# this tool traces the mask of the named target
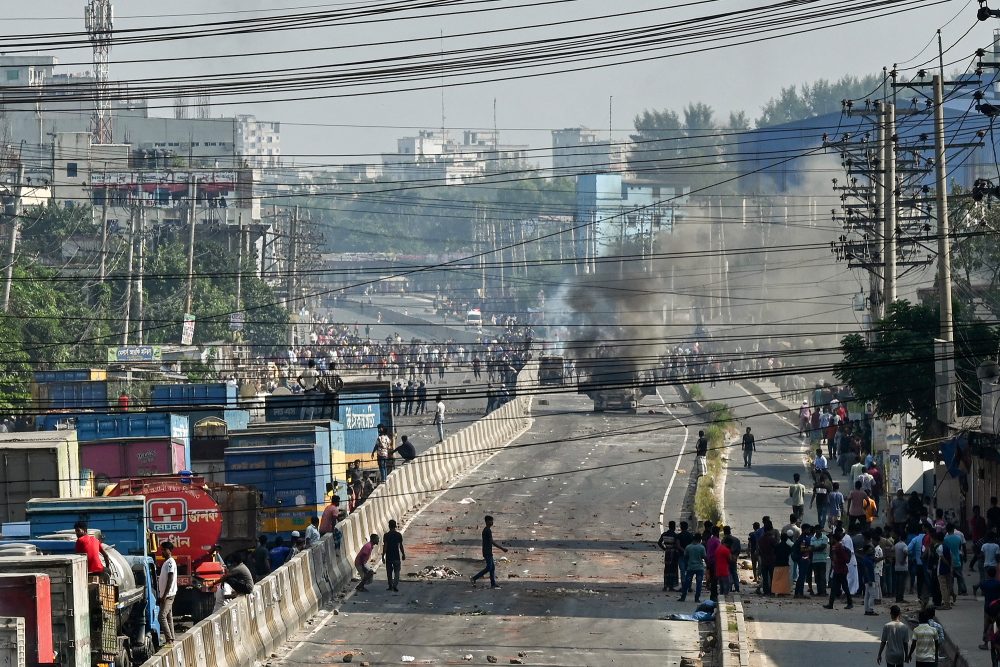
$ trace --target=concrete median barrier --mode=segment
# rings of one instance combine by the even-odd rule
[[[528,426],[530,415],[530,396],[521,395],[483,418],[456,432],[411,462],[405,464],[391,474],[354,513],[338,525],[342,535],[341,550],[336,550],[332,536],[325,536],[320,543],[298,555],[275,572],[261,580],[250,595],[241,597],[197,624],[173,644],[164,648],[145,663],[145,667],[248,667],[271,653],[350,581],[354,571],[353,557],[373,533],[382,534],[389,519],[401,520],[408,511],[427,501],[452,480],[519,434]],[[529,366],[518,377],[518,387],[524,395],[535,382],[535,369]]]

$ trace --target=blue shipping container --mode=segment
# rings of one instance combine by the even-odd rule
[[[48,409],[83,409],[98,410],[107,409],[109,403],[107,382],[100,381],[98,382],[58,382],[45,385],[47,393],[44,407]]]
[[[75,382],[85,382],[106,379],[106,372],[102,369],[95,369],[86,368],[82,369],[76,369],[37,371],[33,372],[33,378],[36,383]]]
[[[192,437],[198,423],[206,419],[220,419],[225,421],[228,431],[248,429],[250,418],[250,414],[248,410],[230,409],[210,409],[208,410],[181,410],[174,414],[184,415],[188,418]]]
[[[80,442],[102,441],[125,438],[169,438],[177,442],[185,442],[190,434],[187,415],[150,412],[146,413],[82,414],[77,416],[77,437]]]
[[[151,391],[151,406],[181,406],[198,407],[217,406],[231,408],[237,407],[237,388],[224,383],[197,383],[193,384],[176,384],[154,385]]]
[[[72,529],[77,521],[87,521],[89,529],[101,529],[103,542],[115,547],[121,554],[146,556],[145,523],[145,499],[139,496],[121,496],[112,498],[46,499],[29,500],[26,506],[26,516],[30,523],[31,537],[35,538]]]
[[[338,395],[338,410],[337,419],[344,427],[345,450],[349,458],[371,453],[378,435],[377,427],[380,423],[394,431],[394,426],[389,383],[360,383],[356,385],[347,384]]]
[[[343,431],[339,424],[331,422],[331,427],[308,426],[272,431],[257,429],[230,435],[231,446],[224,453],[226,483],[246,485],[255,488],[261,493],[264,512],[264,531],[289,537],[292,530],[304,530],[308,525],[311,516],[320,516],[325,506],[328,486],[335,483],[334,466],[342,466],[344,446]]]

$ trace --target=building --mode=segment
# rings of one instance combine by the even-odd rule
[[[127,86],[112,87],[112,121],[114,141],[144,150],[166,152],[186,161],[189,166],[232,168],[244,166],[262,168],[280,164],[280,123],[261,121],[250,115],[213,118],[181,118],[151,116],[147,100],[131,98]],[[94,77],[89,73],[59,73],[57,58],[50,56],[0,56],[0,138],[11,144],[25,143],[26,161],[42,171],[50,159],[53,139],[57,134],[89,132],[92,128]]]
[[[629,254],[643,254],[650,248],[655,234],[671,232],[675,223],[683,217],[681,212],[687,202],[687,192],[645,181],[626,179],[620,174],[589,174],[577,176],[575,222],[577,227],[576,240],[578,256],[586,259],[617,254],[621,248],[630,245],[638,252]]]
[[[105,204],[111,229],[124,227],[137,207],[141,208],[149,225],[187,225],[188,207],[194,194],[196,223],[230,226],[258,224],[261,220],[260,199],[254,188],[260,177],[254,169],[230,169],[178,167],[149,158],[149,153],[125,144],[93,144],[90,132],[58,133],[54,140],[52,158],[54,168],[51,189],[53,201],[61,206],[94,205],[94,216],[103,216]]]
[[[417,136],[404,137],[397,140],[397,153],[382,154],[383,173],[386,180],[436,182],[449,185],[458,184],[513,168],[523,168],[527,158],[528,147],[523,145],[498,145],[496,133],[468,130],[463,132],[463,141],[459,143],[448,138],[447,133],[422,129]]]
[[[599,141],[597,132],[582,128],[569,128],[552,131],[552,168],[554,176],[559,176],[592,173],[624,172],[625,166],[623,144],[610,141]]]

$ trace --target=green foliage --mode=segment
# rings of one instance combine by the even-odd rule
[[[693,384],[688,387],[688,392],[691,400],[696,401],[700,401],[704,399],[704,394],[702,388],[697,384]]]
[[[874,402],[877,414],[885,417],[895,414],[912,414],[916,420],[918,437],[932,438],[943,433],[936,417],[935,386],[934,340],[939,334],[939,312],[936,305],[916,305],[901,301],[889,305],[886,317],[877,323],[869,341],[859,334],[851,334],[843,338],[841,345],[843,360],[834,366],[835,376],[850,386],[859,400]],[[975,371],[980,361],[995,357],[1000,341],[997,329],[977,320],[956,318],[955,362],[960,391],[959,412],[965,414],[979,412],[979,389]]]
[[[766,127],[808,118],[840,110],[843,99],[859,99],[871,94],[881,82],[881,77],[877,75],[856,76],[847,75],[833,82],[823,79],[817,80],[811,84],[794,85],[781,89],[777,97],[772,98],[764,105],[761,115],[756,122],[757,127]]]

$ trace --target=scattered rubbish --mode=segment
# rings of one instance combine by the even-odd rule
[[[469,497],[466,497],[457,503],[465,505],[470,504],[475,504],[476,502],[473,498]]]
[[[530,547],[526,550],[529,552],[533,552],[535,549],[534,547]]]
[[[501,562],[507,562],[509,561],[508,557],[504,556],[503,556],[498,559]]]
[[[352,653],[347,653],[343,656],[342,661],[345,663],[349,663],[353,661],[353,657],[354,657]]]
[[[467,654],[462,658],[466,661],[472,661],[474,657],[472,654]]]
[[[495,656],[491,655],[487,655],[486,658],[487,662],[492,663],[497,663],[499,659]]]
[[[519,652],[518,653],[518,657],[524,658],[528,655],[525,653],[527,652],[521,651]]]
[[[413,656],[403,655],[401,659],[403,663],[404,662],[411,662],[415,661],[415,657]]]
[[[454,579],[462,576],[457,570],[443,566],[427,565],[414,576],[426,579]]]
[[[519,658],[511,658],[509,662],[511,663],[509,664],[515,664],[517,665],[524,664],[523,660]]]

